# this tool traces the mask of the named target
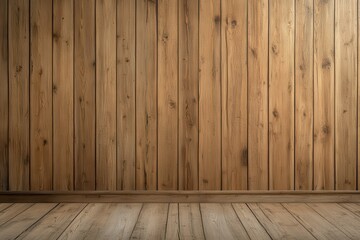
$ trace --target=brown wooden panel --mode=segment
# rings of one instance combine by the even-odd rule
[[[101,190],[115,190],[117,181],[116,176],[116,0],[97,0],[96,3],[96,86],[96,189]]]
[[[153,190],[157,188],[157,100],[157,27],[156,20],[157,2],[149,0],[137,0],[136,3],[136,189],[141,190],[149,189]]]
[[[302,190],[309,190],[313,189],[313,106],[313,23],[313,0],[296,0],[296,21],[295,26],[296,30],[295,41],[295,189]]]
[[[177,130],[178,122],[178,38],[178,1],[159,0],[158,3],[158,190],[172,190],[177,189],[178,169],[177,171],[178,163],[178,146],[177,142],[178,138]]]
[[[335,188],[343,190],[355,190],[357,185],[356,181],[357,133],[355,130],[357,126],[357,0],[337,0],[335,3],[335,163],[336,175]]]
[[[222,20],[221,27],[221,91],[222,89],[221,97],[222,119],[221,123],[222,135],[222,190],[242,190],[247,189],[248,152],[247,145],[248,135],[247,116],[248,118],[247,85],[247,0],[230,0],[228,1],[223,1],[221,7]]]
[[[261,0],[257,1],[248,1],[248,108],[248,187],[252,190],[264,190],[268,189],[268,16],[269,6],[267,0]]]
[[[212,0],[210,1],[200,0],[199,19],[199,189],[212,190],[221,189],[221,78],[220,73],[221,31],[220,0]]]
[[[73,0],[54,0],[53,3],[53,125],[53,155],[54,173],[54,190],[74,190],[73,180],[74,158],[73,144],[74,134],[73,100],[74,92],[74,68],[73,62],[74,46],[73,36],[74,30],[74,15]]]
[[[31,190],[52,190],[53,163],[52,159],[53,153],[52,148],[53,144],[52,127],[52,62],[52,1],[44,0],[32,0],[30,6],[30,37],[30,41],[31,45],[30,50],[30,136],[30,146],[31,158],[30,162],[31,170],[30,176]]]
[[[74,77],[75,89],[74,93],[75,115],[75,165],[75,190],[95,190],[95,64],[95,0],[74,0],[74,7],[75,13],[74,20]]]
[[[9,2],[9,75],[9,189],[17,191],[22,190],[29,190],[29,172],[30,153],[29,144],[29,83],[29,22],[29,0],[16,0]]]
[[[314,189],[317,190],[325,189],[329,190],[334,189],[334,135],[335,131],[334,120],[334,47],[334,0],[325,1],[319,0],[315,0],[314,3]]]
[[[0,128],[0,191],[8,190],[9,186],[8,177],[8,167],[9,161],[8,148],[9,144],[8,141],[9,123],[8,125],[9,113],[8,82],[9,78],[8,71],[8,10],[8,1],[4,0],[5,1],[0,1],[0,123],[1,121]]]
[[[293,1],[271,0],[269,7],[270,16],[269,29],[269,46],[270,50],[269,61],[269,132],[269,149],[270,189],[275,190],[294,189],[294,24],[295,20],[294,9],[295,5]]]
[[[136,62],[135,55],[135,0],[118,0],[117,5],[117,89],[117,123],[118,127],[117,132],[117,190],[135,190],[135,134],[135,66]]]
[[[179,0],[179,127],[179,190],[197,190],[199,185],[198,166],[198,132],[199,126],[198,115],[199,105],[198,107],[199,93],[199,44],[198,39],[199,30],[198,26],[199,22],[199,0]]]

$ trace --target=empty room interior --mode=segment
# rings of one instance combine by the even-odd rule
[[[360,0],[0,0],[0,239],[225,239],[360,239]]]

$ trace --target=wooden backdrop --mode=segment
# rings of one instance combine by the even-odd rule
[[[203,190],[293,190],[356,190],[359,184],[359,117],[360,103],[358,87],[360,62],[358,56],[360,52],[359,41],[360,1],[352,0],[0,0],[0,188],[4,190]]]

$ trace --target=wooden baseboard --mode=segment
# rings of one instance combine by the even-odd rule
[[[42,202],[46,203],[59,202],[82,202],[91,203],[95,202],[102,203],[135,203],[139,202],[146,203],[176,202],[191,203],[195,203],[199,202],[208,203],[212,202],[216,203],[241,202],[239,203],[268,202],[324,202],[360,202],[360,191],[114,191],[78,191],[76,192],[0,192],[0,203],[9,202],[13,203],[28,202]]]

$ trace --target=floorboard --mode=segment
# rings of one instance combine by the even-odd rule
[[[211,239],[348,239],[360,239],[360,205],[355,203],[237,203],[125,203],[5,203],[0,205],[0,239],[119,239],[194,239],[198,240]]]

